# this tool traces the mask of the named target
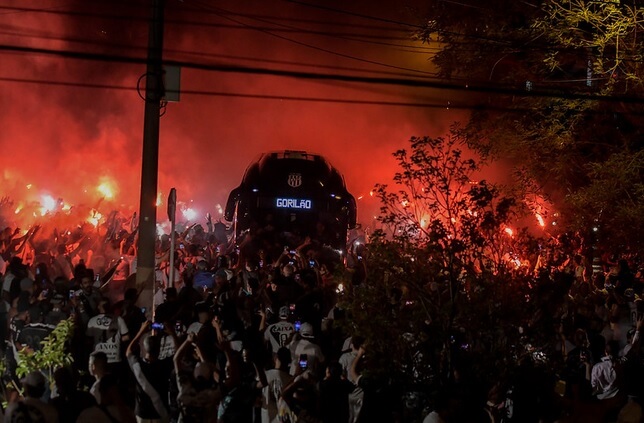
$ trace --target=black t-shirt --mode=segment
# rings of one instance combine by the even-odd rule
[[[346,380],[340,379],[338,380],[323,380],[320,384],[320,410],[323,423],[327,423],[344,422],[348,421],[349,415],[349,407],[348,400],[349,394],[356,388],[353,384]]]
[[[44,324],[36,323],[34,324],[28,324],[24,326],[17,336],[17,340],[23,347],[28,346],[36,352],[42,348],[41,342],[55,329],[56,326]]]
[[[66,397],[56,397],[51,400],[51,404],[57,409],[60,422],[75,422],[82,411],[90,407],[97,405],[94,396],[87,392],[77,391]]]
[[[393,422],[393,400],[392,393],[389,388],[387,381],[382,378],[366,374],[358,379],[358,386],[363,389],[364,393],[363,404],[357,421],[360,423],[374,422],[376,421],[384,423]]]
[[[169,359],[150,362],[138,357],[130,357],[130,363],[134,360],[139,364],[142,375],[159,396],[166,410],[168,409],[168,398],[169,380],[173,362]],[[139,375],[135,375],[137,380],[135,398],[135,415],[143,419],[159,419],[160,417],[150,397],[140,382]]]
[[[20,333],[26,325],[26,322],[18,317],[19,316],[15,316],[11,319],[9,327],[10,331],[10,338],[13,343],[17,342],[20,335]]]
[[[163,323],[174,319],[179,311],[181,305],[178,301],[174,300],[172,301],[167,301],[159,305],[156,309],[155,317],[155,321]]]

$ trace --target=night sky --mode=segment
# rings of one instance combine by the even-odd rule
[[[115,197],[100,206],[133,210],[138,207],[144,104],[134,87],[145,70],[145,64],[130,64],[115,60],[119,57],[145,58],[148,32],[149,1],[120,1],[0,0],[0,86],[2,90],[0,154],[2,188],[0,194],[22,201],[38,200],[44,193],[72,204],[94,204],[101,195],[95,188],[103,182],[113,185]],[[199,216],[217,212],[217,204],[224,205],[229,191],[239,184],[246,166],[262,152],[285,149],[305,150],[323,155],[344,174],[349,189],[359,201],[359,220],[368,223],[377,209],[377,201],[368,195],[375,182],[390,182],[395,168],[391,152],[404,147],[412,135],[442,136],[452,122],[466,120],[466,111],[446,108],[455,94],[445,90],[410,88],[369,83],[354,83],[190,69],[182,69],[182,101],[168,104],[161,122],[159,190],[165,198],[171,186],[177,187],[179,200],[190,204]],[[432,77],[431,53],[436,50],[410,38],[428,12],[418,9],[418,1],[388,1],[379,6],[367,1],[309,1],[336,11],[285,0],[243,1],[167,0],[164,59],[204,65],[238,65],[254,68],[374,77],[421,78]],[[78,60],[51,55],[6,50],[15,46],[71,52],[88,52],[115,57],[109,61]],[[414,107],[289,100],[284,97],[380,102],[422,103],[438,107]],[[252,96],[277,96],[283,99],[260,99]],[[251,95],[246,98],[213,94]]]

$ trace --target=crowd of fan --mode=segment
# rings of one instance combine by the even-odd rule
[[[7,366],[5,380],[23,388],[22,397],[16,392],[7,391],[8,408],[4,412],[7,421],[84,422],[320,422],[388,422],[402,419],[403,399],[394,398],[363,371],[365,340],[336,323],[345,317],[336,300],[342,288],[334,278],[335,252],[307,238],[299,242],[259,232],[237,248],[209,224],[208,232],[195,225],[178,236],[174,280],[169,280],[168,236],[160,237],[157,246],[158,270],[152,310],[143,309],[134,283],[136,232],[123,231],[94,253],[83,236],[67,238],[45,254],[33,254],[29,264],[15,254],[22,242],[18,232],[7,229],[0,235],[2,294],[0,330],[6,342],[2,350]],[[560,381],[554,386],[540,374],[535,353],[502,383],[468,381],[455,365],[454,386],[485,386],[488,403],[471,412],[480,403],[457,390],[446,389],[433,400],[433,411],[425,417],[425,423],[568,421],[641,421],[642,363],[639,352],[643,274],[631,271],[627,261],[605,262],[605,271],[593,273],[580,255],[562,265],[570,277],[560,290],[566,299],[553,312],[557,336],[540,349],[557,358],[551,370]],[[69,347],[74,363],[57,370],[49,381],[42,372],[33,371],[20,380],[15,373],[20,351],[35,350],[57,323],[72,317],[75,329]],[[362,261],[354,260],[354,280],[366,277]],[[550,399],[558,391],[556,407]]]
[[[174,282],[168,282],[168,237],[159,238],[157,280],[152,311],[137,306],[135,235],[125,232],[96,253],[82,247],[85,235],[55,247],[56,254],[32,254],[46,261],[26,264],[15,252],[24,241],[18,231],[6,230],[0,238],[3,306],[0,325],[5,340],[4,357],[7,364],[6,380],[24,388],[21,400],[16,392],[7,392],[6,421],[91,421],[268,422],[321,421],[328,422],[357,421],[362,398],[357,392],[362,339],[343,333],[331,323],[342,311],[335,308],[337,285],[333,279],[334,252],[307,238],[298,246],[283,248],[284,240],[272,245],[260,236],[237,247],[218,241],[214,229],[206,232],[199,225],[178,236]],[[73,318],[75,332],[68,346],[74,363],[57,371],[49,382],[42,372],[32,372],[20,380],[15,373],[21,351],[39,350],[41,342],[60,321]],[[361,418],[369,418],[365,406]],[[352,408],[348,399],[355,392]]]

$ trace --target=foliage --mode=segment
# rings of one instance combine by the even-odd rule
[[[536,285],[530,283],[530,265],[516,264],[518,258],[534,262],[537,243],[524,231],[507,232],[508,226],[521,212],[520,204],[490,184],[472,179],[480,165],[476,160],[462,157],[462,142],[455,127],[448,136],[411,138],[409,151],[403,149],[394,153],[401,170],[394,175],[395,191],[380,183],[375,191],[382,204],[380,220],[387,229],[373,235],[363,256],[367,267],[367,282],[346,291],[340,302],[349,312],[352,329],[369,339],[369,368],[390,370],[402,385],[433,387],[450,379],[452,366],[464,356],[476,357],[477,374],[483,377],[511,356],[511,346],[518,344],[517,324],[529,321],[534,309],[529,302]]]
[[[74,322],[73,317],[60,322],[52,332],[41,342],[42,348],[37,351],[28,351],[24,349],[18,352],[18,367],[15,372],[20,378],[33,371],[41,371],[46,372],[50,381],[53,381],[53,375],[54,371],[72,363],[73,359],[67,347],[74,330]]]
[[[644,8],[619,1],[552,0],[544,4],[545,16],[535,21],[533,25],[561,48],[551,51],[547,58],[552,70],[562,67],[571,49],[576,54],[587,57],[596,80],[600,80],[608,87],[622,86],[625,92],[629,84],[641,86],[643,66],[641,44],[638,36],[644,28]]]
[[[642,77],[644,41],[641,36],[643,7],[622,2],[573,0],[546,0],[537,5],[529,2],[485,1],[450,4],[437,0],[430,0],[431,19],[419,36],[422,40],[438,45],[439,51],[432,59],[441,76],[487,87],[493,92],[494,88],[512,88],[519,95],[492,94],[468,98],[477,106],[460,134],[468,145],[486,157],[522,170],[554,203],[572,229],[589,235],[598,221],[612,220],[610,229],[594,233],[604,245],[634,247],[633,242],[644,237],[641,226],[631,227],[632,217],[640,215],[644,202],[641,193],[642,178],[641,161],[643,120],[638,99],[643,92]],[[619,185],[623,201],[601,201],[601,190]],[[614,197],[612,192],[604,192],[605,199]]]
[[[411,139],[411,153],[403,149],[393,153],[401,170],[394,175],[394,182],[399,190],[390,192],[387,185],[377,184],[375,192],[382,203],[380,221],[389,229],[394,240],[403,245],[409,245],[425,251],[429,260],[435,261],[453,276],[459,275],[462,271],[473,273],[476,269],[491,266],[498,270],[503,266],[505,228],[519,211],[519,206],[513,197],[502,195],[499,189],[483,180],[477,181],[473,179],[480,166],[474,159],[463,158],[463,142],[455,126],[448,136],[435,138],[425,137]]]

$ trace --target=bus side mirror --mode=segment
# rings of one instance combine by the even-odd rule
[[[348,222],[347,220],[348,229],[353,229],[356,227],[357,221],[357,207],[355,199],[352,195],[349,194],[349,197],[347,203]]]
[[[237,204],[240,198],[240,187],[233,190],[230,194],[227,201],[225,210],[224,215],[225,220],[230,221],[234,219],[235,212]]]

